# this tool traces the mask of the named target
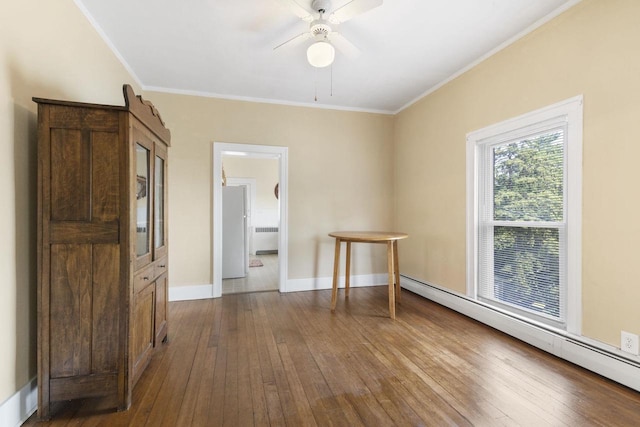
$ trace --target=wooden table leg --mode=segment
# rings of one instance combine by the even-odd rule
[[[346,266],[345,287],[345,297],[347,298],[349,297],[350,283],[350,274],[351,252],[351,242],[347,240],[346,245]]]
[[[395,295],[394,272],[393,264],[394,256],[393,244],[390,240],[387,244],[388,271],[389,289],[389,305],[390,317],[395,320]]]
[[[339,238],[336,238],[334,261],[333,284],[332,288],[331,305],[331,311],[335,311],[337,300],[338,276],[339,268],[340,250],[340,246],[341,242]]]
[[[399,261],[398,251],[397,240],[393,240],[394,262],[395,285],[396,302],[401,303],[401,288],[400,284],[399,265]]]

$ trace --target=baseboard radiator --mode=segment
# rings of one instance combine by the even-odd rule
[[[255,227],[253,238],[253,246],[256,255],[267,254],[278,254],[278,227]]]

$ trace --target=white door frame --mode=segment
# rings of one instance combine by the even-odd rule
[[[240,155],[249,158],[279,159],[279,220],[278,253],[279,275],[279,292],[286,292],[288,251],[288,147],[215,142],[213,142],[213,246],[212,250],[213,288],[213,298],[222,297],[222,241],[221,237],[222,225],[222,155]]]

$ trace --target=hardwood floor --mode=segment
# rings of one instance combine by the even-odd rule
[[[170,303],[169,343],[153,359],[134,390],[132,407],[126,412],[97,412],[98,403],[90,400],[60,404],[52,421],[38,424],[33,416],[25,425],[54,426],[225,426],[275,425],[304,426],[392,426],[472,426],[640,426],[640,394],[545,353],[404,290],[396,321],[389,320],[386,287],[353,288],[348,302],[341,292],[335,314],[330,314],[330,290],[284,294],[273,292],[227,295],[219,299]]]

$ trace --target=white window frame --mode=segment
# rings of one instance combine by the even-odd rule
[[[483,304],[478,298],[479,246],[479,191],[481,186],[479,169],[483,147],[488,144],[494,144],[501,140],[508,140],[518,136],[525,129],[530,130],[540,124],[543,130],[550,123],[566,122],[565,182],[566,242],[566,322],[564,331],[581,336],[582,308],[581,276],[582,244],[581,238],[582,226],[582,147],[583,97],[580,95],[520,116],[468,133],[466,152],[467,217],[466,232],[467,239],[466,272],[466,288],[468,297]],[[523,315],[515,311],[506,310],[492,306],[493,308],[534,323],[539,323],[535,318]]]

